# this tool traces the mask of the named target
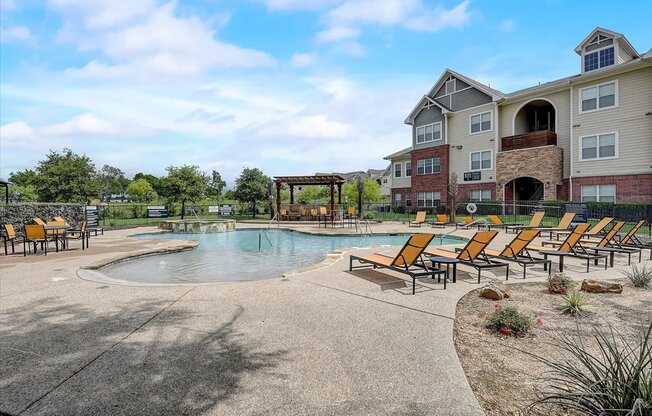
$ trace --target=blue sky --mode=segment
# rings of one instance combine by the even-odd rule
[[[447,67],[507,92],[577,73],[580,61],[573,49],[596,25],[623,33],[640,53],[652,48],[652,0],[628,1],[626,7],[615,7],[612,1],[368,0],[207,0],[179,1],[137,0],[0,0],[0,177],[33,166],[51,149],[67,147],[91,157],[99,168],[106,163],[123,169],[129,176],[141,171],[161,176],[169,165],[195,164],[207,171],[217,169],[230,183],[244,167],[259,167],[268,175],[310,174],[319,171],[347,171],[386,167],[383,157],[410,145],[410,129],[402,121]]]

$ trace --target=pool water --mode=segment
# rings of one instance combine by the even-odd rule
[[[203,234],[176,234],[172,233],[139,235],[134,238],[149,239],[172,239],[197,240],[199,244],[196,249],[183,252],[139,258],[118,263],[102,268],[101,272],[112,278],[137,283],[154,284],[161,283],[170,284],[242,281],[281,277],[283,273],[318,263],[324,259],[327,253],[340,248],[383,246],[403,246],[410,235],[332,236],[315,235],[285,230],[267,230],[261,234],[261,230],[251,229],[225,233]],[[430,245],[461,243],[460,239],[452,238],[444,238],[442,243],[436,237]],[[259,252],[259,235],[261,235],[261,246]]]

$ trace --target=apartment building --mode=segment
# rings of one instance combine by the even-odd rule
[[[652,49],[640,55],[622,34],[596,27],[575,49],[580,58],[580,74],[506,94],[451,70],[446,70],[431,89],[421,98],[404,122],[412,127],[412,145],[386,157],[391,163],[392,181],[391,196],[393,204],[412,207],[428,207],[447,202],[449,177],[456,173],[459,185],[458,200],[486,201],[562,200],[614,202],[652,202]]]

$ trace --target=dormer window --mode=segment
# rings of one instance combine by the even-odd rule
[[[587,72],[610,66],[615,64],[615,47],[613,38],[602,35],[596,35],[584,48],[584,52],[583,56],[584,62],[584,72]]]

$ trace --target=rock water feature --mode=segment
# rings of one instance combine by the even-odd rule
[[[221,233],[235,231],[236,227],[236,221],[232,219],[219,219],[215,220],[173,220],[163,221],[159,223],[159,228],[177,233],[202,234]]]

